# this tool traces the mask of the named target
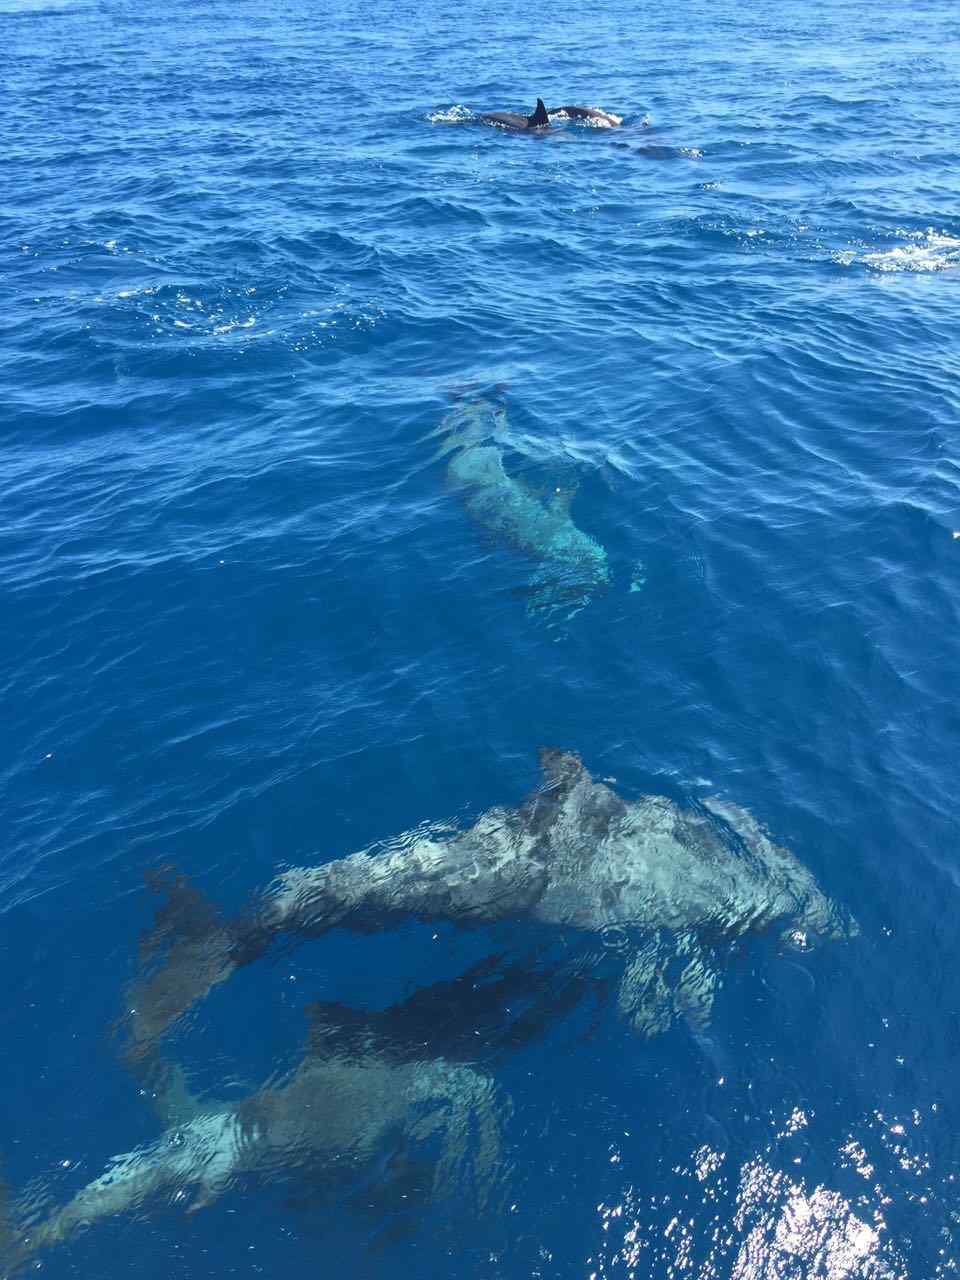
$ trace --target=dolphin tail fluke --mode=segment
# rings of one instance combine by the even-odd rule
[[[587,575],[552,562],[541,566],[531,574],[527,595],[527,615],[554,627],[559,627],[570,621],[588,605],[598,589],[597,584]]]
[[[227,979],[235,969],[259,957],[268,947],[271,936],[251,920],[224,921],[218,910],[174,868],[167,866],[150,873],[146,880],[151,889],[162,896],[153,925],[141,939],[139,972],[127,991],[127,1011],[121,1022],[127,1041],[125,1054],[131,1066],[141,1059],[150,1062],[158,1040],[183,1014],[214,987]]]
[[[535,111],[528,118],[528,125],[535,128],[549,126],[549,116],[542,98],[538,98]]]

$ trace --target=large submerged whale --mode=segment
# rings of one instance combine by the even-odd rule
[[[778,929],[788,943],[802,949],[820,939],[836,939],[856,933],[856,925],[823,893],[811,872],[788,850],[774,843],[746,810],[715,798],[688,810],[659,795],[626,801],[608,784],[594,780],[574,753],[545,748],[541,753],[543,784],[520,808],[492,808],[466,830],[440,826],[418,828],[376,852],[363,851],[327,864],[285,871],[244,917],[230,922],[201,917],[191,929],[164,932],[162,923],[151,944],[166,954],[157,971],[139,986],[129,1027],[132,1044],[149,1047],[186,1008],[239,967],[263,954],[280,934],[318,936],[336,927],[367,931],[412,918],[474,926],[525,920],[602,938],[612,932],[623,960],[618,996],[619,1010],[641,1034],[655,1034],[682,1017],[694,1028],[706,1026],[720,982],[724,949],[746,935]]]
[[[538,562],[530,587],[528,611],[553,619],[573,616],[611,581],[605,548],[575,524],[570,513],[571,492],[557,489],[549,496],[541,495],[505,469],[501,444],[506,434],[506,410],[485,398],[461,402],[445,417],[440,429],[451,452],[447,468],[448,481],[461,491],[467,511],[480,525]]]
[[[393,1186],[398,1200],[420,1201],[451,1195],[480,1209],[496,1189],[501,1165],[501,1121],[509,1106],[488,1075],[465,1063],[478,1044],[462,1017],[488,1027],[493,1041],[531,1038],[548,1015],[530,975],[496,966],[420,992],[398,1006],[371,1015],[331,1004],[308,1006],[312,1026],[304,1059],[286,1079],[263,1088],[239,1102],[196,1102],[186,1086],[183,1070],[154,1053],[131,1059],[166,1128],[158,1140],[112,1158],[108,1168],[55,1210],[19,1212],[0,1198],[0,1277],[10,1276],[80,1230],[114,1216],[168,1204],[191,1213],[210,1204],[227,1190],[263,1175],[271,1185],[280,1177],[304,1176],[312,1187],[327,1182],[340,1198],[356,1191],[365,1206],[373,1198],[388,1205]],[[449,1057],[436,1056],[429,1045],[433,1027],[450,1050]],[[520,999],[524,1017],[511,1016],[506,1005]]]

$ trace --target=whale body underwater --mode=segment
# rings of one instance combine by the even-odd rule
[[[160,939],[166,959],[138,988],[129,1028],[132,1045],[150,1046],[194,1002],[244,964],[259,958],[279,935],[319,936],[336,927],[363,931],[385,929],[409,919],[474,926],[526,920],[591,935],[617,931],[622,962],[617,1001],[621,1015],[642,1035],[659,1034],[680,1017],[694,1029],[707,1026],[721,978],[724,949],[745,936],[777,929],[788,944],[803,950],[817,940],[849,938],[858,932],[856,924],[820,889],[812,873],[788,850],[774,843],[747,810],[715,798],[687,810],[662,795],[626,801],[608,784],[594,780],[575,753],[542,749],[543,784],[518,808],[494,807],[465,830],[425,827],[406,833],[378,852],[362,851],[323,865],[286,870],[242,917]]]
[[[610,583],[611,575],[606,550],[574,522],[570,510],[572,493],[558,490],[548,497],[541,496],[505,468],[502,449],[497,444],[506,431],[506,411],[492,402],[482,398],[457,405],[445,418],[440,429],[450,453],[447,469],[447,481],[461,492],[466,510],[479,525],[537,562],[528,597],[528,613],[552,618],[573,616]]]

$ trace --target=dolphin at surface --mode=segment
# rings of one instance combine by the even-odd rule
[[[576,754],[547,748],[540,752],[544,784],[518,808],[491,808],[466,830],[441,825],[408,831],[377,852],[363,851],[320,866],[287,870],[244,917],[170,940],[160,970],[139,988],[129,1028],[132,1044],[149,1047],[189,1005],[284,934],[318,936],[333,928],[381,929],[411,918],[475,926],[526,920],[602,938],[612,935],[624,960],[617,999],[620,1012],[641,1034],[659,1033],[680,1016],[694,1028],[706,1026],[719,985],[723,950],[745,936],[775,929],[800,950],[817,941],[855,935],[857,926],[822,892],[811,872],[789,850],[775,844],[746,810],[715,798],[689,810],[660,795],[626,801],[605,783],[593,779]]]
[[[550,124],[548,113],[542,99],[538,98],[535,109],[528,117],[518,113],[502,111],[482,113],[477,117],[481,122],[516,131],[534,131],[549,128]]]
[[[599,108],[579,105],[568,105],[547,109],[542,98],[537,98],[535,110],[528,116],[514,112],[505,111],[483,112],[476,117],[480,122],[517,132],[529,132],[540,134],[552,127],[551,117],[563,117],[567,119],[587,121],[595,127],[614,127],[622,124],[622,118]]]
[[[590,122],[594,127],[616,127],[622,124],[622,117],[616,115],[599,108],[579,105],[565,105],[548,109],[548,117],[561,116],[571,119],[585,120]]]
[[[191,1214],[239,1183],[260,1174],[274,1182],[278,1173],[304,1171],[314,1183],[318,1176],[342,1191],[360,1188],[364,1203],[371,1197],[365,1186],[374,1177],[381,1195],[412,1166],[424,1168],[427,1195],[470,1194],[481,1208],[497,1184],[501,1156],[500,1119],[509,1108],[487,1075],[466,1064],[467,1031],[448,1027],[462,997],[477,1018],[493,1019],[508,999],[527,996],[526,1020],[498,1034],[531,1037],[543,1018],[528,976],[509,970],[495,970],[492,975],[464,974],[466,984],[444,983],[380,1014],[363,1014],[328,1004],[309,1007],[311,1032],[303,1061],[282,1081],[268,1085],[239,1102],[196,1102],[185,1087],[183,1071],[152,1053],[137,1062],[137,1073],[168,1126],[158,1140],[113,1158],[105,1171],[77,1191],[68,1202],[38,1218],[36,1208],[17,1215],[0,1202],[0,1277],[6,1278],[79,1230],[113,1216],[164,1203],[178,1205]],[[406,1035],[407,1004],[420,1035],[432,1019],[445,1016],[453,1060],[434,1056]]]
[[[458,404],[440,425],[451,452],[446,477],[462,494],[467,511],[480,525],[538,562],[531,584],[527,611],[553,619],[560,616],[572,617],[611,581],[606,549],[574,523],[570,513],[571,492],[557,490],[549,496],[541,496],[505,469],[501,450],[494,441],[502,438],[506,427],[505,411],[484,398]]]

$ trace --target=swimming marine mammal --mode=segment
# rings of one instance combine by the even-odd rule
[[[303,1060],[284,1080],[266,1086],[239,1102],[196,1102],[185,1087],[183,1073],[154,1054],[140,1072],[167,1126],[159,1139],[113,1158],[106,1170],[38,1221],[31,1213],[19,1219],[9,1203],[0,1217],[0,1276],[7,1277],[83,1228],[120,1214],[165,1203],[178,1205],[190,1213],[207,1206],[239,1182],[263,1173],[273,1184],[279,1172],[304,1173],[313,1186],[319,1178],[342,1192],[375,1177],[379,1195],[413,1166],[426,1170],[423,1191],[428,1197],[469,1194],[482,1208],[499,1175],[501,1119],[509,1108],[488,1075],[460,1062],[433,1056],[406,1036],[404,1006],[367,1016],[327,1004],[307,1008],[312,1024]],[[492,1016],[497,1004],[516,994],[518,979],[508,972],[494,975],[478,1007]],[[420,996],[421,1022],[433,1011],[429,989]],[[449,1011],[458,991],[441,992],[439,1007]]]
[[[724,950],[747,935],[777,929],[796,946],[854,935],[857,926],[821,891],[812,873],[788,850],[775,844],[746,810],[715,798],[687,810],[662,795],[626,801],[606,783],[595,781],[575,753],[546,748],[540,752],[543,784],[517,809],[494,807],[465,830],[439,825],[403,834],[379,852],[362,851],[324,865],[286,870],[244,917],[173,942],[157,975],[140,987],[130,1025],[131,1043],[149,1045],[194,1001],[266,950],[280,934],[318,936],[336,927],[360,930],[382,929],[410,918],[474,926],[526,920],[601,937],[613,929],[623,958],[618,997],[619,1012],[640,1032],[654,1035],[680,1016],[694,1027],[706,1025],[719,984]]]
[[[623,123],[622,117],[616,115],[599,108],[577,105],[566,105],[548,109],[548,117],[559,116],[564,116],[570,119],[589,120],[592,124],[602,127],[617,127]]]
[[[440,429],[450,452],[446,479],[461,492],[468,512],[478,523],[539,563],[531,581],[528,612],[540,614],[572,616],[611,581],[605,548],[575,524],[570,513],[572,492],[556,489],[550,496],[542,496],[506,470],[500,446],[506,432],[505,410],[484,398],[459,403],[445,418]]]
[[[481,122],[516,131],[542,131],[552,128],[552,117],[562,117],[573,120],[585,120],[596,126],[603,127],[615,127],[622,124],[622,117],[599,108],[577,105],[568,105],[547,109],[542,98],[538,98],[533,112],[528,116],[514,112],[500,111],[479,113],[476,118]]]
[[[538,130],[550,127],[549,117],[542,99],[538,98],[534,111],[528,116],[512,112],[501,111],[482,113],[477,117],[481,122],[516,131]]]

